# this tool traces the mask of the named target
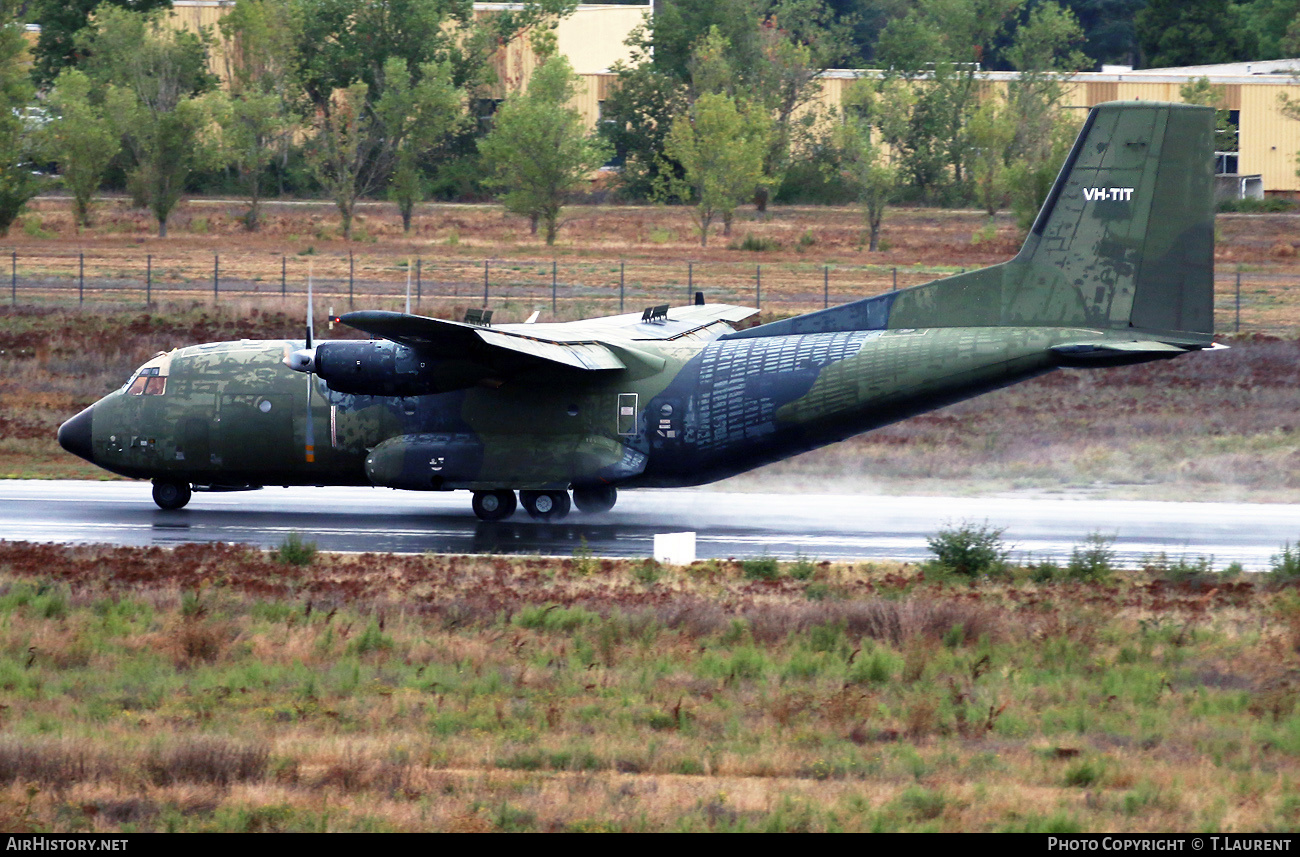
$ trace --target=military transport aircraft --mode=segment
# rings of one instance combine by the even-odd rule
[[[1064,366],[1113,366],[1166,358],[1213,346],[1213,110],[1185,105],[1118,101],[1093,108],[1021,250],[1007,263],[737,332],[732,326],[755,310],[727,305],[692,305],[567,323],[493,324],[482,312],[462,322],[392,312],[352,311],[341,320],[374,338],[313,342],[309,321],[306,341],[242,341],[195,345],[159,355],[142,366],[124,386],[60,426],[62,447],[114,473],[153,481],[153,499],[163,509],[180,509],[197,491],[247,490],[265,485],[370,485],[413,490],[470,490],[480,519],[503,520],[521,504],[535,520],[560,519],[574,502],[584,513],[609,510],[619,488],[695,485],[719,479]]]

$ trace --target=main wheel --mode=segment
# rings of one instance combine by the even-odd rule
[[[472,506],[475,513],[482,521],[499,521],[509,517],[516,511],[517,503],[515,494],[512,490],[476,491],[473,495]]]
[[[171,480],[155,480],[153,483],[152,494],[154,502],[163,510],[177,510],[183,508],[190,500],[192,496],[191,486],[187,483]]]
[[[569,496],[567,491],[520,491],[520,499],[529,515],[535,520],[548,521],[555,521],[563,519],[569,513],[571,505]]]
[[[582,486],[573,488],[573,501],[579,510],[585,513],[604,513],[613,508],[617,499],[617,492],[615,487],[606,485]]]

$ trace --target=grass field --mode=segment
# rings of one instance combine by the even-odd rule
[[[307,546],[270,553],[224,545],[157,549],[106,549],[0,544],[0,718],[0,826],[7,830],[824,830],[1227,831],[1294,830],[1300,825],[1300,721],[1294,665],[1300,641],[1300,595],[1280,581],[1206,575],[1196,562],[1159,560],[1147,571],[1109,575],[1094,565],[1017,569],[972,585],[907,566],[711,562],[673,568],[577,555],[572,560],[311,555]]]

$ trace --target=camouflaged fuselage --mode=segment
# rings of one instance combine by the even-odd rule
[[[584,373],[559,367],[539,369],[503,384],[414,397],[362,396],[333,392],[318,378],[289,371],[284,356],[302,343],[287,341],[241,341],[187,347],[149,362],[167,383],[160,395],[131,395],[129,385],[96,404],[93,434],[94,461],[107,469],[136,478],[172,478],[202,485],[383,485],[413,489],[557,488],[595,483],[631,486],[680,486],[709,482],[1047,371],[1057,365],[1050,347],[1100,333],[1068,329],[993,327],[836,332],[687,343],[640,343],[641,348],[665,359],[664,369]],[[311,460],[306,452],[309,417],[314,441]]]

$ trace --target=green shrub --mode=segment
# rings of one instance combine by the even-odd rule
[[[1273,555],[1270,559],[1270,577],[1276,582],[1288,582],[1300,579],[1300,543],[1293,549],[1288,540],[1284,545],[1280,553]]]
[[[1228,199],[1220,201],[1217,206],[1218,211],[1223,212],[1248,213],[1274,213],[1289,212],[1295,208],[1295,204],[1288,200],[1275,197],[1267,197],[1263,199]]]
[[[781,250],[781,244],[773,239],[747,234],[740,242],[733,241],[728,245],[728,249],[755,252],[765,252]]]
[[[777,559],[770,557],[762,557],[750,560],[743,560],[741,564],[743,577],[752,580],[776,580],[780,575],[780,569]]]
[[[1054,560],[1048,559],[1029,566],[1029,576],[1031,581],[1038,583],[1050,583],[1063,578],[1065,572]]]
[[[967,523],[959,527],[940,530],[936,535],[927,540],[927,545],[936,558],[927,564],[927,570],[969,578],[1004,573],[1008,552],[1000,538],[1005,529],[991,527],[987,523],[981,526]]]
[[[811,579],[815,573],[816,567],[814,562],[802,557],[798,557],[795,562],[790,565],[787,570],[788,576],[796,580],[802,581]]]
[[[276,554],[276,560],[284,565],[305,566],[313,563],[317,551],[317,546],[315,542],[304,542],[300,534],[296,532],[291,532],[278,548]]]
[[[1066,568],[1066,575],[1069,579],[1081,581],[1102,581],[1107,579],[1114,570],[1115,553],[1112,547],[1115,537],[1092,532],[1085,540],[1084,544],[1073,547],[1071,558]]]
[[[663,577],[664,571],[662,565],[650,557],[633,566],[631,573],[635,581],[646,586],[653,586]]]
[[[1213,557],[1200,556],[1194,559],[1190,559],[1184,555],[1174,559],[1162,552],[1146,559],[1144,565],[1147,571],[1166,581],[1187,583],[1206,579],[1214,573],[1214,562]]]

